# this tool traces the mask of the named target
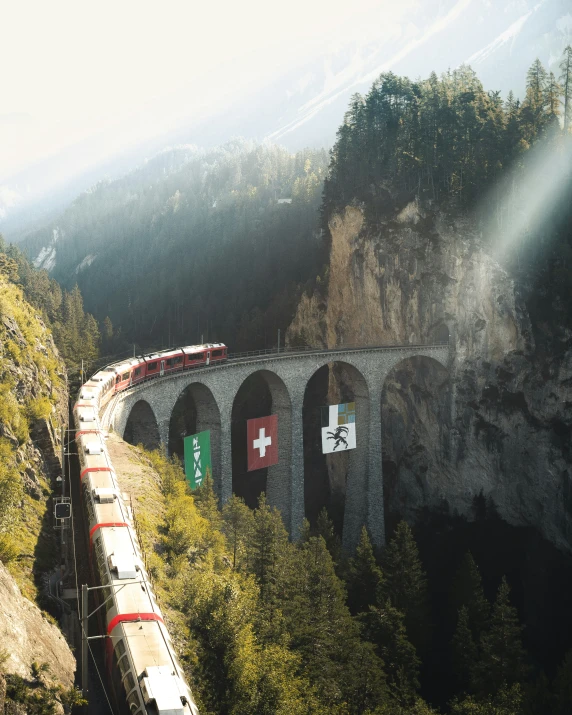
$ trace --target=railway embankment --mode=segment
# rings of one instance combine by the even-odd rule
[[[152,581],[153,589],[155,593],[178,656],[184,661],[185,650],[189,634],[183,614],[172,606],[172,597],[166,572],[165,547],[164,537],[168,508],[163,490],[162,478],[143,449],[130,445],[114,433],[110,432],[107,441],[107,447],[121,490],[127,497],[127,502],[133,513],[136,530],[141,545],[146,566]]]

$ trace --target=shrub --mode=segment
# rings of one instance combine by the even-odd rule
[[[49,417],[52,411],[52,406],[50,400],[46,397],[39,397],[34,399],[29,403],[27,411],[29,419],[33,421],[37,420],[46,419]]]

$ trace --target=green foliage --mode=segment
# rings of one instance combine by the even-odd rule
[[[491,612],[490,627],[481,635],[479,660],[476,664],[473,676],[476,690],[485,694],[495,694],[503,684],[512,685],[516,683],[522,683],[529,669],[526,663],[526,657],[521,638],[522,627],[519,622],[516,609],[510,605],[509,599],[510,589],[504,576]]]
[[[83,358],[85,363],[92,363],[97,359],[100,340],[99,328],[94,317],[84,312],[82,296],[76,284],[70,293],[62,290],[57,282],[49,277],[46,271],[34,269],[23,253],[15,246],[6,246],[0,236],[0,277],[4,277],[9,283],[19,282],[22,287],[26,300],[40,312],[44,321],[50,328],[59,351],[69,368],[77,371]],[[9,306],[3,304],[2,311],[8,310],[11,316],[16,318],[25,335],[28,345],[35,345],[35,338],[41,338],[29,320],[22,320],[22,311],[15,303],[13,294]],[[56,381],[56,366],[41,352],[34,350],[32,357],[39,367],[44,366],[49,371],[52,381]],[[22,363],[22,350],[12,341],[8,341],[6,348],[18,365]],[[10,270],[2,270],[2,266],[10,266]]]
[[[104,331],[102,348],[107,354],[132,349],[132,343],[157,345],[198,343],[203,333],[205,340],[220,339],[238,350],[268,347],[275,342],[277,327],[285,331],[296,309],[299,287],[316,274],[324,261],[324,247],[317,232],[323,180],[328,164],[328,151],[303,150],[293,154],[282,148],[236,140],[214,150],[177,149],[163,153],[122,179],[101,183],[79,198],[56,220],[61,233],[58,244],[58,260],[52,274],[70,291],[77,279],[85,299]],[[53,225],[26,238],[24,243],[32,255],[52,242]],[[95,259],[76,273],[76,267],[89,255]],[[65,333],[67,324],[58,318],[61,329]],[[292,199],[292,203],[279,203],[280,199]]]
[[[43,676],[46,671],[46,667],[38,666],[38,670],[34,672],[34,681],[30,683],[17,674],[10,674],[6,676],[7,690],[6,688],[7,703],[11,702],[21,704],[28,715],[54,715],[61,711],[61,705],[65,707],[68,713],[73,706],[81,706],[87,703],[78,689],[74,687],[67,689],[56,683],[45,682]]]
[[[466,607],[466,618],[473,640],[477,643],[487,624],[490,612],[490,605],[484,594],[481,576],[477,565],[471,553],[467,551],[455,577],[452,588],[452,606],[456,614],[462,606]]]
[[[389,599],[392,605],[404,614],[407,636],[419,651],[426,647],[429,631],[428,621],[427,590],[427,583],[425,574],[422,567],[416,543],[410,528],[405,521],[401,521],[396,528],[395,534],[383,553],[382,562],[384,580],[383,593],[385,598]]]
[[[521,687],[517,684],[510,687],[502,686],[496,694],[487,697],[481,700],[477,699],[473,696],[468,696],[461,701],[456,700],[452,703],[451,710],[451,715],[522,715],[523,698]]]
[[[405,627],[403,614],[395,608],[388,601],[380,607],[371,606],[367,613],[363,613],[360,618],[364,626],[364,633],[367,639],[374,643],[378,654],[384,663],[388,687],[394,701],[401,707],[410,707],[414,704],[419,686],[419,670],[421,662],[416,653],[415,647],[408,640]]]
[[[0,557],[5,563],[12,559],[15,545],[10,536],[12,530],[18,518],[17,508],[23,498],[23,488],[19,473],[16,467],[15,454],[11,445],[5,438],[0,438]]]
[[[378,602],[381,598],[383,579],[382,573],[376,562],[371,542],[368,535],[367,529],[363,526],[355,555],[350,561],[346,579],[348,586],[348,603],[351,613],[356,614],[367,611],[368,607]]]
[[[467,606],[463,605],[459,610],[458,615],[458,622],[452,642],[453,664],[455,672],[457,676],[458,689],[462,691],[467,691],[469,687],[477,660],[478,651],[470,625],[469,612]]]
[[[52,412],[52,403],[46,396],[41,396],[32,400],[28,405],[27,412],[31,420],[36,420],[47,419]]]
[[[572,86],[572,51],[567,47],[562,63],[560,83],[536,60],[527,73],[525,101],[521,104],[510,94],[504,105],[498,92],[486,92],[472,69],[464,65],[439,77],[433,72],[427,79],[414,81],[385,72],[374,82],[367,96],[354,95],[338,132],[325,185],[322,211],[325,229],[333,212],[355,201],[364,202],[370,219],[376,220],[390,208],[389,192],[400,192],[437,202],[454,201],[463,206],[471,206],[514,160],[551,129],[557,129],[562,95],[565,103],[565,128],[570,126]]]
[[[247,555],[248,549],[254,528],[254,519],[253,512],[247,507],[242,498],[232,495],[231,499],[224,505],[222,512],[222,520],[223,518],[222,530],[227,539],[227,541],[232,552],[232,565],[234,570],[244,570],[247,564]]]

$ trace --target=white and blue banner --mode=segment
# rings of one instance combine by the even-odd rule
[[[346,451],[347,450],[356,448],[355,402],[326,406],[321,408],[322,424],[322,450],[323,454]]]

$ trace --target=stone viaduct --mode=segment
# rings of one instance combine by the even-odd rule
[[[298,535],[304,518],[304,462],[302,413],[305,389],[312,375],[321,368],[331,363],[341,366],[353,392],[356,405],[357,447],[350,452],[343,531],[343,546],[351,551],[357,543],[362,525],[366,524],[375,543],[381,545],[384,541],[384,511],[382,467],[381,402],[383,385],[388,373],[402,360],[418,356],[433,359],[445,367],[449,367],[450,351],[448,344],[348,348],[283,353],[234,359],[222,364],[180,373],[144,383],[119,394],[106,406],[101,416],[103,428],[112,428],[123,438],[130,414],[157,429],[161,444],[168,446],[171,415],[178,399],[184,390],[190,392],[197,408],[197,431],[211,430],[211,449],[215,487],[223,503],[232,495],[231,418],[234,400],[240,387],[249,376],[257,373],[266,381],[272,400],[271,414],[278,414],[279,463],[267,470],[267,496],[269,503],[280,509],[286,526],[294,539]]]

